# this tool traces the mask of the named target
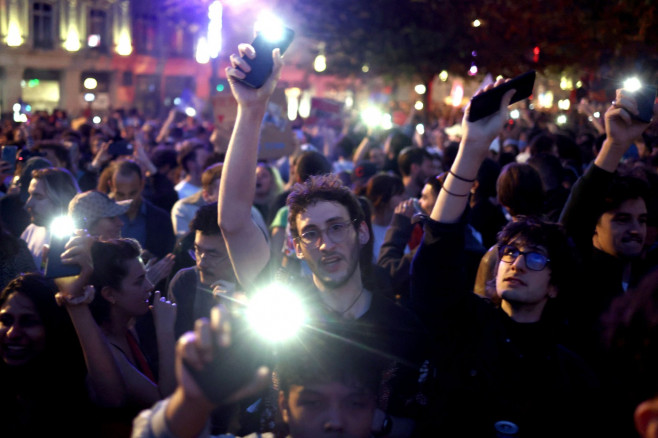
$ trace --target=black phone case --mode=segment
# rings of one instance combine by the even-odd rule
[[[474,122],[497,112],[500,108],[500,103],[502,98],[506,92],[512,89],[517,90],[513,96],[510,104],[512,104],[529,97],[532,95],[536,74],[535,70],[531,70],[497,87],[491,89],[472,98],[471,100],[468,121]]]
[[[109,145],[108,149],[108,153],[113,156],[120,155],[133,155],[133,148],[131,144],[123,140],[119,140],[114,142]]]
[[[294,31],[289,28],[284,28],[284,36],[280,42],[269,42],[259,33],[251,44],[254,48],[256,55],[253,60],[243,55],[243,59],[250,65],[251,69],[244,79],[236,79],[240,82],[252,88],[261,88],[272,72],[273,66],[272,52],[275,48],[279,48],[282,55],[291,43],[294,37]]]
[[[655,87],[644,85],[641,89],[634,93],[638,109],[638,115],[633,117],[637,119],[646,123],[650,122],[653,116],[653,109],[656,97],[657,91]]]
[[[17,169],[16,168],[16,157],[18,149],[18,147],[16,146],[3,146],[2,149],[2,160],[7,162],[11,164],[13,170]]]
[[[81,269],[79,265],[73,264],[65,264],[61,262],[60,255],[64,252],[65,246],[71,236],[59,237],[53,235],[51,238],[44,274],[45,278],[59,278],[73,276],[80,274]]]

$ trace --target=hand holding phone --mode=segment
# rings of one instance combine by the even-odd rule
[[[487,91],[475,96],[471,100],[468,121],[473,122],[491,115],[499,111],[502,98],[509,90],[516,90],[509,104],[512,104],[532,96],[536,73],[533,69],[504,83]]]
[[[7,146],[2,146],[1,157],[0,159],[10,164],[11,167],[8,172],[15,173],[16,167],[16,163],[18,148],[18,146],[12,145],[5,145]]]
[[[258,89],[262,87],[272,73],[273,67],[272,51],[276,48],[280,48],[280,53],[282,56],[287,48],[288,48],[294,37],[294,32],[291,28],[284,27],[282,31],[282,35],[280,39],[276,41],[269,39],[262,33],[258,33],[256,37],[251,44],[255,52],[255,57],[252,59],[243,55],[242,58],[251,68],[250,72],[245,72],[245,79],[235,78],[240,82],[252,88]]]
[[[631,114],[632,117],[640,121],[647,123],[651,122],[654,114],[654,108],[657,92],[655,87],[647,85],[643,85],[639,90],[629,93],[635,98],[638,110],[638,114]]]

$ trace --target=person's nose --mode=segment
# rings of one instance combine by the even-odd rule
[[[7,328],[5,334],[6,338],[11,339],[15,339],[20,337],[23,335],[23,331],[19,324],[15,322]]]
[[[342,409],[337,405],[333,405],[328,409],[324,425],[324,432],[343,432],[345,427]]]
[[[512,264],[512,267],[516,270],[525,270],[526,268],[525,259],[525,255],[520,253],[519,254],[516,258]]]
[[[326,230],[322,231],[320,231],[320,245],[317,247],[322,251],[327,251],[332,249],[337,245],[331,239],[328,235]]]

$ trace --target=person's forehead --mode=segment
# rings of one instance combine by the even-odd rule
[[[30,298],[21,293],[12,293],[2,306],[0,308],[0,314],[6,313],[19,314],[34,314],[38,316],[34,304]]]
[[[45,193],[45,183],[38,178],[32,178],[28,187],[28,192],[33,193]]]
[[[118,172],[113,175],[114,183],[127,184],[139,184],[140,180],[138,175],[134,172],[126,173],[122,173]]]
[[[647,214],[647,209],[646,204],[643,198],[635,198],[633,199],[628,199],[624,201],[616,208],[607,212],[607,213],[611,215],[624,214],[629,214],[633,215],[640,214]]]
[[[549,250],[545,246],[538,244],[532,242],[524,236],[516,236],[510,240],[508,244],[517,248],[523,251],[527,251],[532,250],[541,252],[547,254]]]
[[[307,395],[316,395],[328,397],[346,397],[371,394],[367,389],[361,386],[354,385],[350,385],[337,381],[333,381],[331,382],[326,382],[306,383],[302,385],[291,385],[290,389],[290,393],[300,396]]]
[[[346,221],[350,219],[349,212],[346,207],[339,203],[334,201],[318,201],[308,206],[297,218],[297,222],[300,227],[308,225],[321,225],[331,221],[340,220]]]
[[[194,242],[199,248],[213,249],[223,250],[225,247],[224,241],[221,234],[214,234],[210,235],[204,234],[197,230],[195,233],[195,237]]]

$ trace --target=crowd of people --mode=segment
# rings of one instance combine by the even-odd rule
[[[29,123],[2,122],[0,144],[19,146],[15,163],[0,160],[0,416],[5,436],[35,436],[56,433],[68,436],[147,437],[249,436],[305,438],[322,436],[377,437],[465,436],[482,437],[622,436],[658,437],[658,124],[638,120],[634,94],[619,88],[600,122],[583,102],[580,121],[567,129],[551,123],[544,113],[523,108],[519,119],[507,119],[513,91],[505,95],[496,114],[470,123],[466,106],[459,130],[452,125],[454,114],[426,122],[426,134],[415,130],[419,115],[412,112],[405,124],[387,131],[368,128],[346,115],[341,130],[295,122],[299,134],[293,154],[268,161],[259,160],[259,129],[284,64],[277,50],[273,52],[274,71],[264,86],[255,90],[240,83],[254,49],[242,44],[226,72],[239,111],[226,150],[203,120],[172,111],[165,121],[146,120],[136,111],[116,111],[102,123],[70,118],[63,112],[32,114]],[[281,282],[301,299],[309,315],[295,337],[271,345],[248,330],[243,314],[254,294]],[[61,216],[75,224],[61,256],[52,242],[62,231]],[[78,268],[76,275],[56,273],[53,259]]]

